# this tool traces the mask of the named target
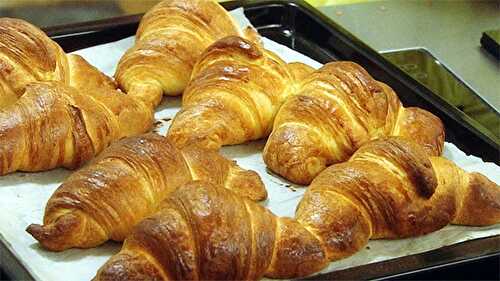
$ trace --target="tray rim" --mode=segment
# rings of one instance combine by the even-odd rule
[[[436,249],[415,254],[382,261],[319,274],[304,278],[304,280],[327,280],[338,279],[334,276],[340,272],[349,271],[357,271],[367,273],[378,267],[383,267],[390,263],[402,261],[407,258],[422,257],[425,261],[425,256],[436,254],[434,255],[446,256],[450,249],[461,248],[465,245],[477,244],[484,245],[491,243],[497,247],[496,249],[488,248],[486,252],[468,257],[461,256],[453,258],[449,257],[435,262],[431,264],[419,264],[412,266],[408,266],[405,270],[399,271],[394,271],[380,275],[374,275],[369,279],[379,280],[401,276],[407,276],[411,274],[454,265],[457,264],[496,256],[500,256],[500,235],[469,240]],[[116,17],[93,21],[68,24],[42,28],[50,37],[54,39],[99,31],[106,29],[124,27],[122,26],[137,24],[141,19],[143,14],[134,14]],[[331,28],[336,28],[346,36],[355,38],[353,35],[322,13],[303,1],[297,0],[237,0],[220,3],[228,10],[240,7],[247,8],[270,5],[287,5],[302,9],[311,16],[318,16],[323,24]],[[0,248],[2,253],[0,257],[3,257],[4,248],[16,264],[14,266],[19,268],[33,280],[38,280],[33,277],[34,275],[24,261],[18,258],[15,252],[9,247],[10,243],[0,233]],[[11,277],[13,269],[2,265],[5,272]],[[366,49],[377,52],[358,39]],[[426,97],[422,96],[426,102],[434,103],[436,102]],[[401,71],[407,78],[419,84],[420,83]],[[446,111],[447,115],[455,119],[456,115]],[[461,115],[458,121],[465,121]],[[482,132],[474,132],[478,135],[482,135]],[[465,117],[470,118],[466,115],[462,113]]]

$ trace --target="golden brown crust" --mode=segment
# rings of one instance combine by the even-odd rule
[[[392,137],[369,142],[361,147],[348,162],[334,165],[326,169],[314,179],[299,206],[296,213],[297,220],[316,234],[326,247],[329,259],[334,260],[348,256],[358,251],[371,239],[412,237],[435,231],[451,223],[473,225],[488,225],[500,223],[500,187],[479,174],[465,172],[451,162],[440,157],[429,157],[425,148],[403,138]]]
[[[440,119],[428,111],[415,107],[409,107],[403,109],[401,116],[399,116],[397,123],[391,135],[403,137],[414,141],[422,146],[430,156],[438,156],[442,154],[444,144],[445,134],[444,127]]]
[[[57,82],[35,83],[27,85],[25,94],[15,103],[0,110],[0,174],[2,175],[19,170],[24,171],[41,171],[58,167],[75,168],[80,166],[99,153],[113,141],[126,136],[138,134],[150,128],[152,121],[152,112],[126,95],[116,92],[92,91],[84,92]]]
[[[23,20],[7,18],[0,18],[0,94],[0,108],[14,103],[25,91],[27,85],[34,82],[47,82],[56,81],[76,88],[82,91],[108,91],[116,89],[114,81],[89,64],[80,56],[72,54],[66,55],[60,47],[38,28]]]
[[[59,46],[44,34],[41,30],[25,21],[19,19],[5,18],[0,18],[0,90],[0,108],[14,103],[24,92],[26,86],[30,83],[40,81],[59,81],[64,83],[68,83],[68,63],[65,54]]]
[[[450,223],[477,225],[488,225],[500,222],[500,187],[478,173],[466,173],[450,161],[440,157],[429,157],[423,147],[402,138],[391,137],[365,143],[348,162],[334,165],[324,170],[313,182],[300,202],[294,219],[277,217],[262,207],[218,186],[198,181],[189,183],[177,189],[164,203],[157,213],[139,224],[126,240],[122,250],[99,270],[95,280],[129,280],[148,269],[148,273],[140,276],[147,279],[162,276],[159,280],[254,280],[266,276],[273,278],[294,278],[306,276],[322,269],[330,262],[349,256],[364,248],[369,239],[391,239],[418,236],[440,229]],[[136,261],[127,258],[139,256]]]
[[[89,64],[85,59],[78,55],[74,54],[68,54],[67,57],[69,72],[69,85],[73,87],[84,91],[89,90],[96,92],[106,92],[109,94],[110,90],[114,90],[117,88],[116,84],[112,79],[101,72],[95,67]]]
[[[459,209],[454,219],[453,223],[455,224],[477,226],[483,226],[495,224],[500,222],[500,187],[480,173],[469,173],[467,176],[467,185],[463,185],[461,190],[463,198],[459,203]]]
[[[439,157],[431,157],[430,159],[435,170],[438,176],[438,180],[440,184],[450,186],[455,193],[455,197],[457,211],[452,222],[454,224],[477,226],[491,225],[500,222],[500,186],[499,186],[480,173],[474,172],[469,173],[459,168],[452,162],[446,159]]]
[[[440,120],[429,112],[414,108],[403,108],[396,94],[386,85],[373,79],[361,66],[351,62],[333,62],[327,64],[307,77],[301,85],[298,94],[288,99],[280,109],[275,119],[273,130],[266,144],[263,155],[267,166],[290,181],[301,184],[309,184],[315,176],[329,165],[345,161],[363,144],[373,139],[385,136],[394,135],[405,137],[413,140],[424,146],[431,155],[440,155],[444,142],[444,129]]]
[[[408,141],[404,141],[399,138],[383,138],[379,141],[370,142],[362,146],[352,157],[353,160],[368,159],[379,156],[392,163],[404,171],[405,171],[407,177],[415,188],[415,191],[420,195],[428,198],[433,194],[437,185],[437,180],[430,161],[423,147],[417,145],[416,143]]]
[[[289,276],[302,276],[313,272],[324,266],[326,261],[323,250],[314,236],[290,218],[276,218],[271,212],[254,202],[242,198],[232,192],[206,182],[195,181],[181,187],[164,202],[158,212],[137,225],[131,235],[126,239],[122,250],[99,270],[94,280],[128,280],[144,271],[144,263],[148,263],[147,268],[153,268],[150,275],[140,275],[146,279],[163,276],[163,280],[258,280],[265,275],[282,278]],[[131,260],[127,257],[142,255],[141,259]]]
[[[135,96],[151,106],[155,106],[160,102],[162,94],[171,95],[180,95],[188,83],[193,66],[203,50],[218,39],[230,35],[242,35],[241,31],[228,13],[215,1],[201,0],[168,0],[160,3],[147,12],[141,21],[136,37],[136,43],[120,60],[115,77],[121,88],[130,95]]]
[[[182,110],[176,115],[168,132],[168,136],[179,148],[192,143],[199,143],[203,146],[212,149],[217,149],[224,145],[233,144],[238,144],[264,137],[270,133],[276,112],[286,98],[294,93],[297,83],[284,62],[274,54],[264,49],[258,44],[240,37],[230,36],[217,41],[206,49],[193,69],[192,78],[184,93]],[[295,63],[297,76],[302,77],[311,68]]]
[[[234,163],[222,157],[215,152],[209,152],[193,146],[180,151],[163,137],[155,134],[147,134],[141,136],[125,139],[112,145],[89,165],[70,176],[54,193],[47,203],[44,218],[44,225],[31,225],[28,230],[46,249],[60,251],[68,248],[77,247],[83,248],[94,247],[110,239],[120,241],[124,239],[136,223],[146,216],[154,212],[163,199],[181,185],[196,178],[222,185],[229,189],[236,189],[241,196],[246,196],[254,200],[264,200],[267,195],[262,182],[255,172],[242,170]],[[243,183],[247,190],[234,183]]]
[[[118,91],[114,82],[78,55],[66,55],[60,47],[39,29],[23,20],[0,18],[0,175],[20,170],[25,171],[40,171],[60,167],[77,168],[107,147],[111,142],[123,137],[143,133],[152,127],[153,111],[140,102]]]

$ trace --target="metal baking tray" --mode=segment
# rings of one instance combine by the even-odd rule
[[[499,163],[499,143],[476,128],[470,118],[460,110],[439,97],[427,88],[327,17],[307,4],[303,1],[267,1],[252,0],[248,1],[233,1],[222,3],[228,10],[243,6],[246,15],[262,35],[298,51],[322,63],[326,63],[335,60],[349,60],[359,63],[375,78],[388,84],[395,90],[405,106],[417,106],[427,109],[441,118],[446,128],[446,140],[455,144],[466,153],[476,155],[487,161]],[[423,253],[336,271],[324,274],[316,275],[310,279],[324,280],[337,279],[367,279],[406,278],[417,272],[423,272],[482,259],[500,258],[500,235],[464,242]],[[121,39],[135,34],[141,14],[98,21],[46,28],[45,31],[68,52]],[[28,272],[0,242],[0,253],[5,269],[13,278],[33,279]]]

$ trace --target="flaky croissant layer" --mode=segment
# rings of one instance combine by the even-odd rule
[[[144,15],[140,23],[136,36],[136,41],[133,47],[129,49],[119,62],[115,76],[120,88],[129,94],[138,98],[153,107],[159,103],[163,94],[170,95],[181,95],[188,82],[192,69],[196,61],[205,49],[216,40],[231,35],[243,35],[241,31],[230,15],[214,0],[167,0],[159,3]]]
[[[192,143],[199,143],[203,146],[212,149],[219,149],[222,145],[239,144],[268,136],[271,131],[274,118],[279,108],[289,95],[294,94],[302,78],[314,70],[303,64],[297,63],[287,64],[275,54],[264,49],[259,43],[235,36],[230,36],[219,40],[208,47],[194,66],[192,77],[183,95],[182,109],[174,118],[167,135],[179,148]]]
[[[26,230],[48,250],[59,251],[74,247],[81,248],[95,247],[110,239],[121,241],[129,234],[133,226],[156,210],[161,201],[180,186],[192,180],[200,179],[221,185],[253,200],[264,200],[267,194],[262,182],[255,172],[241,169],[235,163],[224,158],[217,153],[208,151],[192,146],[179,150],[163,137],[155,134],[148,134],[125,139],[110,146],[95,160],[89,165],[73,174],[56,190],[47,203],[42,225],[32,224]]]
[[[270,276],[283,277],[301,276],[320,269],[324,264],[325,257],[321,245],[317,243],[312,233],[308,232],[292,219],[277,217],[263,207],[232,192],[227,192],[220,187],[206,182],[195,181],[181,187],[162,203],[160,211],[142,221],[125,241],[122,250],[108,261],[99,271],[93,280],[258,280],[265,274]]]
[[[58,82],[48,82],[46,83],[34,83],[27,86],[25,94],[15,103],[0,110],[0,176],[17,171],[42,171],[58,167],[77,168],[91,159],[114,141],[124,137],[141,133],[151,128],[153,113],[141,103],[136,102],[126,95],[114,91],[89,93],[79,91],[75,88],[64,85]]]
[[[362,146],[348,162],[331,166],[322,172],[313,182],[300,202],[294,219],[276,216],[254,202],[239,197],[231,191],[212,184],[198,181],[187,184],[179,188],[161,204],[158,212],[139,223],[126,240],[121,250],[99,269],[94,280],[257,280],[265,276],[273,278],[295,278],[309,275],[322,269],[331,262],[351,255],[365,246],[369,239],[392,239],[417,236],[435,231],[450,223],[478,226],[500,223],[500,187],[479,173],[467,173],[448,160],[438,157],[429,157],[422,147],[412,142],[399,138],[390,138],[370,142]]]
[[[439,118],[424,110],[417,108],[404,108],[396,95],[390,87],[373,79],[362,67],[352,62],[331,62],[314,72],[302,83],[298,93],[286,100],[275,118],[273,129],[264,149],[263,155],[266,165],[276,173],[295,183],[307,185],[324,169],[332,164],[346,161],[362,145],[371,140],[386,136],[399,136],[408,138],[422,145],[430,155],[437,156],[441,154],[444,143],[444,128]]]
[[[34,82],[39,82],[58,81],[65,84],[69,83],[68,66],[68,62],[64,51],[54,42],[43,33],[43,31],[23,20],[8,18],[0,18],[0,109],[16,102],[19,97],[23,94],[27,85]]]
[[[72,54],[67,55],[60,47],[39,29],[23,20],[4,18],[0,18],[0,175],[18,171],[42,171],[58,167],[77,168],[99,153],[112,142],[121,138],[146,132],[152,127],[153,111],[140,100],[117,91],[114,81],[93,67],[80,56]]]

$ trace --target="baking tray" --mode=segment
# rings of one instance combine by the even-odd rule
[[[361,65],[378,80],[385,82],[395,90],[405,106],[417,106],[427,109],[440,117],[445,124],[447,141],[454,143],[465,152],[479,156],[485,160],[499,163],[499,144],[475,128],[467,115],[443,100],[397,67],[386,60],[379,54],[330,19],[302,1],[258,1],[234,1],[222,3],[228,10],[239,7],[244,7],[246,15],[262,35],[298,51],[322,63],[326,63],[333,60],[348,60],[357,62]],[[423,253],[371,264],[355,267],[314,276],[314,279],[328,280],[333,279],[367,279],[402,278],[416,272],[427,271],[442,267],[446,267],[479,259],[500,257],[500,235],[464,242]],[[121,39],[135,34],[141,14],[92,22],[45,28],[46,32],[68,52]],[[28,272],[7,249],[4,245],[0,244],[0,256],[3,260],[3,265],[8,273],[17,278],[33,279]]]

